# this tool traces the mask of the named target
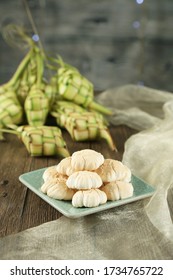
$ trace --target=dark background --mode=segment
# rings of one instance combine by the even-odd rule
[[[167,0],[102,0],[27,0],[28,4],[32,13],[34,19],[43,45],[47,53],[53,55],[60,54],[66,62],[75,66],[89,79],[93,82],[96,90],[104,90],[111,87],[123,85],[128,83],[139,84],[143,84],[147,86],[173,92],[173,0]],[[0,35],[0,82],[1,84],[9,79],[14,72],[18,64],[26,52],[9,46]],[[22,0],[0,0],[0,14],[1,28],[7,23],[12,22],[20,24],[31,28]]]

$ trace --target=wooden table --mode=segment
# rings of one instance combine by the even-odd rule
[[[49,205],[22,184],[18,179],[21,174],[56,164],[62,159],[58,157],[31,157],[27,152],[25,147],[15,135],[5,134],[6,141],[0,142],[0,237],[16,233],[52,220],[58,219],[62,214]],[[63,132],[64,139],[66,140],[69,150],[72,154],[75,151],[87,148],[91,148],[102,153],[105,158],[112,158],[121,160],[124,149],[124,144],[128,137],[136,132],[135,131],[125,126],[120,126],[116,127],[110,127],[110,131],[113,138],[116,143],[118,149],[118,153],[112,152],[104,141],[84,143],[80,142],[77,143],[72,141],[67,132]]]

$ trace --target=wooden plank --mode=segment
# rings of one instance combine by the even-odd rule
[[[19,175],[30,170],[31,158],[27,155],[26,151],[20,141],[16,136],[12,135],[7,135],[6,137],[7,141],[0,143],[1,154],[0,167],[0,175],[1,187],[0,187],[2,195],[0,198],[0,218],[1,216],[0,230],[1,234],[6,234],[15,232],[18,230],[20,223],[20,218],[22,214],[22,210],[24,203],[26,193],[26,189],[22,187],[18,180]]]

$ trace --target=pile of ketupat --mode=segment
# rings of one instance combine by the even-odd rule
[[[50,197],[59,200],[71,200],[74,207],[96,207],[107,202],[108,200],[115,201],[133,196],[133,186],[131,183],[131,170],[121,162],[117,160],[109,159],[104,159],[104,156],[99,152],[89,149],[85,149],[73,153],[72,156],[62,159],[58,165],[49,167],[44,171],[43,176],[44,183],[41,187],[41,191]]]
[[[2,132],[12,133],[16,134],[23,142],[31,156],[47,156],[58,155],[62,157],[69,156],[69,152],[61,131],[62,128],[68,131],[71,137],[75,141],[90,141],[98,139],[105,139],[111,150],[115,150],[116,148],[109,131],[107,121],[104,115],[111,115],[111,111],[103,106],[94,101],[94,89],[93,84],[84,77],[80,73],[77,69],[65,63],[61,58],[57,59],[52,58],[49,60],[45,53],[31,38],[26,35],[20,27],[12,26],[19,35],[24,37],[29,45],[29,50],[19,65],[16,71],[10,80],[6,83],[0,86],[0,128],[1,138],[3,138]],[[56,120],[57,126],[52,127],[46,125],[48,115],[52,115]],[[49,81],[45,78],[45,71],[49,68],[52,74]]]

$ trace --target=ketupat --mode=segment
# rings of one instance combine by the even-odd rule
[[[1,95],[0,96],[0,123],[3,124],[4,127],[9,124],[19,124],[22,122],[23,110],[18,101],[14,92],[13,91],[9,91],[5,93],[7,94]]]
[[[65,63],[64,62],[60,57],[58,60],[54,60],[60,64],[60,67],[56,76],[57,78],[58,94],[64,99],[73,102],[86,108],[89,110],[95,110],[103,114],[110,115],[112,114],[111,110],[99,104],[94,101],[94,88],[92,83],[82,75],[80,73],[77,69]]]
[[[67,116],[68,118],[69,113],[81,113],[87,111],[84,108],[74,103],[69,101],[59,100],[59,101],[57,100],[54,104],[52,108],[51,115],[56,118],[56,120],[57,124],[61,127],[65,127],[64,126],[66,122]]]
[[[22,122],[23,116],[23,109],[20,105],[18,101],[14,92],[13,91],[9,91],[4,94],[5,95],[0,95],[0,128],[6,127],[10,124],[19,124]],[[0,133],[0,138],[2,141],[3,137],[3,136],[1,132]]]
[[[67,130],[71,136],[73,140],[78,141],[87,141],[101,139],[105,139],[107,143],[112,150],[116,150],[116,146],[115,145],[108,129],[104,122],[104,120],[101,114],[96,113],[92,112],[85,112],[81,113],[69,113],[69,114],[64,125]]]
[[[31,126],[27,125],[16,127],[18,126],[11,125],[10,127],[14,130],[4,129],[0,129],[0,131],[4,132],[11,133],[18,135],[19,139],[21,139],[25,146],[26,146],[27,150],[31,156],[53,156],[58,155],[62,157],[67,157],[70,155],[65,142],[62,136],[61,130],[57,127],[43,126]]]
[[[55,101],[56,95],[57,93],[52,81],[52,80],[49,82],[45,81],[41,82],[44,84],[44,93],[47,98],[48,98],[49,102],[49,111],[51,111],[51,109]]]
[[[67,118],[71,117],[72,112],[82,113],[88,110],[91,111],[97,111],[108,115],[112,113],[109,109],[95,102],[94,101],[94,91],[93,84],[84,77],[80,73],[77,69],[63,62],[61,58],[58,61],[60,67],[57,73],[47,82],[43,76],[44,74],[44,67],[48,65],[46,61],[47,58],[43,49],[38,47],[30,38],[24,35],[24,39],[29,42],[30,51],[26,55],[20,64],[12,78],[5,86],[6,90],[10,87],[13,89],[19,101],[24,107],[28,122],[30,126],[35,126],[37,127],[45,124],[48,113],[51,113],[56,119],[58,126],[62,127],[67,126]],[[103,119],[98,123],[103,125],[99,133],[97,131],[97,137],[94,138],[95,129],[91,128],[92,124],[88,123],[88,138],[85,131],[83,138],[90,141],[96,138],[105,138],[112,150],[114,145],[108,129],[107,124]],[[96,113],[94,113],[96,124],[99,118],[100,120],[99,113],[96,118]],[[81,137],[76,136],[75,141],[80,141]],[[57,63],[57,59],[52,60]],[[58,109],[56,107],[58,103]],[[78,119],[75,121],[78,123]],[[79,115],[75,116],[78,118]],[[56,70],[57,72],[57,65]]]
[[[25,101],[24,107],[27,118],[28,124],[32,126],[44,125],[49,111],[49,101],[48,99],[41,89],[40,86],[38,88],[35,84],[31,89],[30,92]]]

